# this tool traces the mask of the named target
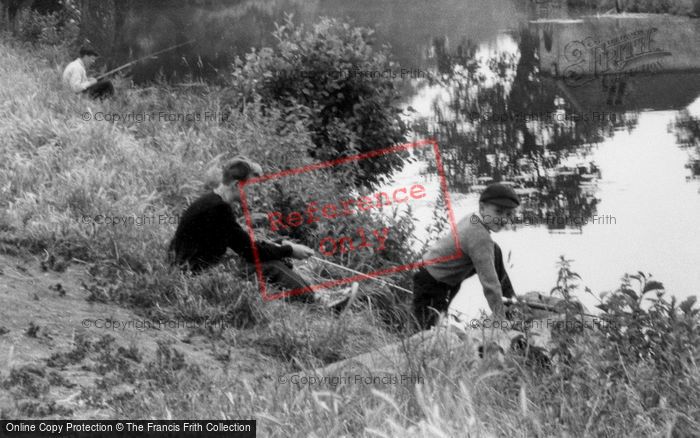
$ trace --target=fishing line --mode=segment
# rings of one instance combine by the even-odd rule
[[[312,256],[310,257],[316,260],[330,265],[353,273],[376,281],[397,289],[412,295],[414,293],[409,290],[394,284],[386,281],[352,269],[336,263],[325,260],[316,256]]]

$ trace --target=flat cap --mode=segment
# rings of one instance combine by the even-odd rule
[[[513,189],[508,185],[500,183],[495,183],[486,187],[486,188],[482,193],[479,200],[481,202],[486,202],[503,207],[512,208],[519,207],[520,201],[518,196]]]

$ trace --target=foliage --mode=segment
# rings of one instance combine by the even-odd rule
[[[430,247],[441,237],[447,233],[447,230],[450,225],[449,223],[448,216],[444,214],[447,210],[445,195],[443,191],[440,189],[432,215],[431,220],[426,229],[426,238],[424,239],[420,253],[425,254]]]
[[[277,43],[275,48],[265,48],[249,53],[243,61],[237,57],[231,79],[230,104],[241,108],[258,99],[266,106],[282,108],[286,120],[302,120],[311,134],[315,147],[307,152],[319,162],[385,148],[405,142],[407,129],[400,116],[401,112],[396,106],[400,96],[396,79],[386,73],[397,67],[389,59],[388,50],[374,50],[371,41],[372,31],[327,18],[322,19],[308,31],[302,26],[295,26],[289,16],[274,32]],[[394,171],[401,169],[407,154],[388,154],[380,159],[359,162],[359,172],[355,177],[355,183],[371,186],[378,183]]]
[[[692,116],[687,109],[680,111],[672,125],[678,145],[688,151],[689,158],[685,168],[690,169],[692,179],[700,176],[700,118]]]
[[[639,271],[633,275],[624,275],[620,288],[610,293],[603,293],[599,308],[604,312],[596,317],[586,316],[580,306],[567,306],[566,320],[580,323],[564,325],[564,330],[553,331],[553,338],[558,344],[553,352],[559,360],[553,369],[552,379],[563,378],[560,385],[568,391],[595,394],[596,400],[591,419],[605,415],[620,417],[615,412],[624,406],[647,411],[650,418],[648,426],[654,423],[667,423],[667,430],[673,431],[673,436],[688,436],[697,434],[700,429],[700,415],[690,407],[700,395],[697,364],[700,359],[700,309],[695,305],[697,298],[693,295],[678,305],[674,296],[668,301],[662,283]],[[571,261],[561,257],[557,286],[552,290],[562,294],[567,304],[571,303],[576,285],[571,281],[580,278],[571,268]],[[603,386],[597,389],[584,381],[592,378],[604,381]],[[590,419],[586,428],[593,426]]]
[[[562,255],[557,263],[558,269],[556,286],[551,289],[550,295],[560,295],[564,302],[556,307],[556,311],[562,314],[562,319],[552,326],[552,337],[555,345],[551,352],[553,358],[559,360],[558,367],[567,367],[582,358],[576,356],[576,344],[580,339],[584,326],[584,308],[576,297],[576,292],[579,287],[577,281],[581,280],[580,275],[572,270],[572,264],[573,260],[567,259]]]
[[[700,325],[698,321],[700,310],[696,305],[697,297],[692,295],[679,304],[674,296],[668,301],[662,284],[641,272],[633,275],[626,275],[620,288],[611,294],[604,295],[604,300],[599,306],[605,313],[606,319],[611,322],[600,327],[605,340],[603,352],[613,371],[623,373],[623,364],[643,362],[654,365],[659,371],[676,375],[682,375],[695,366],[700,345]],[[638,286],[635,291],[631,280],[635,280]]]
[[[78,22],[62,9],[58,12],[42,13],[29,8],[21,11],[18,17],[18,38],[31,43],[57,45],[66,44],[70,45],[77,39],[79,28]]]
[[[355,214],[330,220],[322,220],[295,228],[290,228],[271,235],[275,239],[288,238],[298,241],[318,250],[325,239],[351,238],[355,249],[345,244],[338,244],[337,248],[331,255],[329,245],[323,246],[328,250],[323,258],[351,269],[366,273],[405,265],[419,261],[420,254],[412,248],[415,232],[415,220],[410,209],[385,208],[380,212],[371,210],[360,214]],[[328,202],[335,203],[343,199],[358,197],[369,193],[364,189],[350,191],[339,182],[334,184],[332,176],[324,172],[312,172],[302,178],[285,177],[282,183],[269,184],[269,191],[261,189],[255,194],[266,199],[261,207],[266,212],[280,212],[285,216],[292,212],[304,212],[309,202],[316,202],[319,207]],[[393,329],[402,331],[409,316],[410,295],[372,280],[363,280],[363,295],[360,300],[373,310],[380,319]],[[315,264],[314,274],[319,282],[334,279],[346,278],[353,275],[344,270],[323,264]],[[398,284],[404,288],[411,288],[409,271],[381,277],[385,280]],[[378,250],[378,245],[371,232],[387,228],[386,239],[383,250]],[[363,230],[370,240],[371,248],[360,248],[359,228]]]

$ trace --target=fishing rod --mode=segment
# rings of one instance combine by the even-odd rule
[[[363,273],[344,266],[339,264],[334,263],[316,256],[312,256],[310,257],[316,260],[330,265],[353,273],[376,281],[386,285],[400,290],[409,294],[413,294],[413,292],[409,290],[394,284],[386,281]]]
[[[413,295],[413,292],[409,290],[389,282],[363,273],[333,262],[314,256],[310,257],[318,261],[347,271],[373,280],[407,293]],[[554,313],[560,313],[561,311],[552,306],[544,304],[530,302],[517,298],[516,301],[504,301],[504,306],[509,306],[518,303],[523,304],[532,309],[547,311]],[[605,318],[607,315],[595,315],[583,312],[577,312],[583,316],[595,318]],[[459,313],[464,313],[462,312],[456,311]]]
[[[523,304],[527,306],[532,309],[546,311],[557,314],[561,314],[561,311],[556,309],[554,306],[550,306],[543,304],[533,303],[519,300],[518,302]],[[452,313],[451,317],[453,317],[459,322],[463,321],[461,318],[453,314],[456,313],[462,316],[470,316],[466,313],[453,308],[447,313]],[[594,318],[594,319],[598,318],[605,319],[607,315],[594,315],[583,312],[580,312],[579,314],[586,317]],[[514,304],[514,302],[505,301],[503,305],[508,306]],[[472,318],[472,322],[473,320],[479,318]]]
[[[197,40],[191,40],[184,43],[178,44],[159,51],[145,56],[129,62],[120,66],[101,75],[96,78],[96,80],[100,80],[106,77],[133,65],[144,60],[154,57],[158,55],[172,50],[182,46],[190,44]]]
[[[516,298],[516,301],[504,301],[504,306],[510,306],[517,303],[523,304],[533,309],[537,310],[541,310],[548,311],[554,313],[561,313],[561,310],[556,309],[556,307],[545,304],[529,302],[518,298]],[[584,316],[594,318],[605,318],[609,316],[602,314],[598,315],[595,315],[584,312],[574,312]]]

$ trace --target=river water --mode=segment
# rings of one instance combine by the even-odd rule
[[[388,43],[401,67],[436,73],[441,79],[432,83],[420,78],[411,80],[405,91],[405,106],[414,109],[410,119],[420,123],[412,137],[436,139],[441,149],[454,212],[458,219],[478,207],[478,193],[489,180],[512,182],[524,198],[521,212],[540,223],[515,226],[492,236],[510,254],[509,271],[517,292],[549,291],[556,283],[556,263],[561,255],[574,260],[572,269],[582,276],[581,284],[598,293],[618,287],[623,274],[642,271],[663,282],[667,291],[681,298],[697,294],[700,283],[700,228],[695,221],[700,217],[700,165],[698,149],[700,106],[700,76],[693,73],[607,78],[598,78],[586,87],[569,87],[541,73],[537,62],[540,47],[528,19],[567,16],[556,0],[529,2],[527,9],[507,0],[414,0],[302,1],[285,0],[269,2],[212,2],[206,7],[144,7],[127,22],[136,54],[194,37],[198,44],[141,66],[133,72],[136,80],[150,80],[158,70],[184,75],[211,74],[225,69],[233,55],[270,43],[275,21],[281,21],[286,13],[294,13],[294,20],[310,24],[320,16],[342,17],[356,24],[374,28],[379,43]],[[426,158],[408,165],[392,184],[420,182],[437,188],[435,180],[421,175],[437,171]],[[424,237],[434,207],[429,201],[414,209],[419,237]],[[455,300],[454,307],[468,308],[476,295],[467,290]],[[596,301],[586,295],[583,300],[589,307]]]

